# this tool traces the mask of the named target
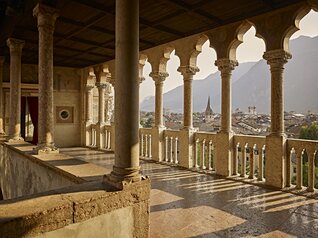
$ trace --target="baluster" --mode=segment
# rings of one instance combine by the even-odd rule
[[[195,143],[195,163],[194,167],[197,168],[198,166],[198,153],[199,143],[199,139],[197,139]]]
[[[309,158],[307,159],[309,160],[308,163],[308,186],[307,191],[310,192],[314,192],[315,176],[315,166],[314,162],[316,155],[316,150],[313,155],[313,156],[308,155]]]
[[[141,143],[140,152],[140,156],[143,157],[143,153],[144,149],[143,151],[144,145],[144,134],[141,134]]]
[[[149,140],[149,145],[148,143],[149,149],[148,148],[149,153],[149,157],[151,160],[152,156],[152,149],[151,151],[152,145],[152,137],[150,134],[148,138]]]
[[[145,138],[145,157],[148,157],[148,136],[146,133]]]
[[[292,159],[295,155],[295,149],[293,148],[287,153],[286,170],[286,187],[290,187],[291,185],[291,175],[292,173],[291,174],[292,165],[291,167],[292,163]]]
[[[264,164],[265,154],[265,150],[266,146],[264,144],[261,150],[261,155],[259,157],[259,162],[258,160],[259,166],[258,166],[259,168],[258,177],[258,181],[263,181],[264,175]]]
[[[236,175],[238,174],[238,163],[239,149],[240,145],[238,142],[237,145],[236,144],[235,149],[233,157],[233,173],[231,174]]]
[[[108,140],[108,145],[107,146],[110,151],[111,149],[111,131],[108,131],[108,138],[107,142]]]
[[[168,162],[168,138],[166,135],[165,140],[165,161]]]
[[[303,149],[301,153],[301,156],[297,157],[296,172],[296,189],[302,189],[303,181],[303,173],[302,169],[303,165],[302,162],[303,164],[303,158],[305,153],[305,149]]]
[[[174,149],[175,153],[175,163],[178,164],[179,163],[178,158],[178,137],[176,137],[175,140],[175,151]]]
[[[251,148],[250,155],[250,168],[249,177],[247,178],[251,179],[254,179],[254,168],[255,156],[256,144],[253,144],[255,145]]]
[[[173,138],[171,135],[170,140],[170,162],[173,163]]]
[[[212,150],[212,142],[210,139],[208,149],[208,170],[211,170],[212,169],[211,164]]]
[[[246,152],[248,147],[248,143],[246,143],[243,149],[242,155],[242,159],[241,172],[240,176],[242,177],[246,177],[246,158],[247,154]]]
[[[201,158],[201,168],[204,169],[206,168],[205,163],[205,144],[206,140],[205,139],[202,141],[202,145]]]

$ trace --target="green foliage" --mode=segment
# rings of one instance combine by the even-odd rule
[[[301,129],[299,137],[301,139],[318,140],[318,124],[314,123],[313,123],[309,126],[303,126]]]
[[[145,128],[151,128],[154,122],[153,118],[151,117],[149,117],[145,122],[143,126]]]

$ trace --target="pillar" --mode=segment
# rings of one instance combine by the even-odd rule
[[[145,77],[139,75],[139,87],[138,91],[140,92],[140,87],[141,83],[145,80]],[[142,127],[140,119],[140,107],[139,110],[139,121],[138,119],[139,123],[139,128],[143,128]]]
[[[96,146],[99,148],[103,148],[103,138],[102,134],[103,132],[103,128],[105,124],[105,91],[107,86],[106,83],[98,82],[97,81],[96,85],[98,89],[99,94],[98,113],[98,119],[96,135]]]
[[[215,64],[218,68],[221,74],[221,86],[222,84],[221,91],[221,131],[227,133],[232,132],[232,89],[231,80],[232,72],[234,69],[238,64],[239,63],[235,60],[225,59],[218,59],[220,60],[216,60]]]
[[[232,72],[238,64],[237,60],[232,60],[225,58],[216,60],[215,64],[218,68],[221,74],[221,129],[217,136],[216,146],[217,146],[216,154],[217,160],[215,161],[215,165],[216,173],[223,176],[230,176],[232,173],[232,164],[233,146],[232,117],[232,85],[231,80]]]
[[[39,110],[38,131],[38,135],[39,141],[36,149],[35,149],[38,154],[43,153],[51,153],[53,152],[58,153],[58,149],[54,145],[54,129],[53,106],[53,35],[55,22],[58,15],[58,11],[53,8],[39,3],[33,10],[33,14],[37,19],[37,24],[39,32],[39,68],[38,72],[39,90]]]
[[[284,65],[291,58],[291,54],[286,51],[282,49],[278,49],[265,52],[263,57],[267,62],[270,67],[271,75],[271,134],[266,137],[266,165],[265,169],[266,179],[266,184],[274,187],[283,188],[285,185],[285,176],[286,154],[286,137],[284,127],[284,91],[283,89],[284,85],[283,81]]]
[[[152,77],[155,83],[155,127],[163,127],[163,84],[165,80],[169,75],[167,72],[151,72],[149,76]]]
[[[196,67],[192,66],[182,66],[178,68],[178,71],[183,75],[184,87],[184,128],[190,129],[193,128],[193,91],[192,87],[193,75],[200,70]]]
[[[179,160],[180,166],[187,168],[193,167],[193,157],[194,135],[195,131],[193,127],[193,91],[192,86],[193,76],[200,70],[196,67],[192,66],[179,66],[178,71],[183,75],[184,87],[184,124],[182,129],[179,134],[180,135],[179,142],[180,143]]]
[[[21,108],[21,59],[22,49],[24,45],[24,41],[16,39],[10,38],[7,40],[7,44],[10,50],[10,111],[9,134],[9,141],[16,141],[23,140],[20,135],[21,130],[20,126]]]
[[[91,144],[91,134],[90,136],[91,131],[90,127],[92,123],[93,109],[93,91],[94,85],[87,84],[86,87],[86,95],[85,100],[86,98],[85,119],[85,145],[87,146]]]
[[[163,152],[164,148],[164,139],[163,137],[165,128],[163,122],[163,85],[166,78],[169,74],[166,72],[154,72],[150,73],[150,77],[155,81],[155,124],[153,128],[152,129],[152,159],[156,161],[162,161],[164,156]]]
[[[136,182],[141,180],[140,172],[139,157],[139,96],[138,68],[139,60],[139,0],[116,0],[116,15],[115,19],[116,25],[116,66],[115,105],[115,142],[116,146],[115,153],[115,163],[112,171],[110,175],[105,177],[105,182],[109,182],[114,185],[122,188],[124,183]]]
[[[2,83],[3,83],[3,66],[5,58],[2,56],[0,56],[0,135],[4,135],[5,134],[4,125],[4,99],[3,95],[4,95]]]

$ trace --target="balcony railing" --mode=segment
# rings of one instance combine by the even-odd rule
[[[287,139],[287,152],[286,175],[286,187],[291,187],[292,183],[296,185],[296,189],[302,189],[303,187],[307,188],[307,192],[313,192],[315,187],[316,179],[316,167],[318,167],[318,156],[317,152],[318,148],[318,141],[303,140],[293,139]],[[316,183],[316,188],[318,185]]]
[[[286,148],[286,187],[292,187],[298,189],[306,188],[308,192],[313,192],[315,187],[318,188],[318,182],[316,182],[316,175],[318,178],[318,141],[291,139],[287,139]],[[266,181],[265,167],[266,165],[266,136],[233,135],[233,151],[231,163],[231,175],[249,179],[249,181],[257,181],[262,182]],[[193,160],[191,164],[197,170],[202,170],[208,172],[215,172],[215,166],[217,159],[217,146],[218,134],[205,132],[195,132],[192,137],[193,149]],[[180,143],[183,139],[181,131],[175,130],[164,130],[162,136],[163,140],[162,151],[162,162],[173,164],[180,164]],[[88,146],[98,147],[97,134],[100,130],[101,135],[100,138],[102,141],[100,149],[114,150],[113,131],[113,126],[108,125],[98,128],[97,124],[86,126],[86,135],[88,139],[86,142]],[[140,157],[144,159],[152,159],[152,144],[154,139],[151,128],[140,128],[139,132],[140,152]],[[317,176],[316,173],[316,166],[317,168]]]
[[[264,179],[265,147],[265,136],[254,136],[238,135],[234,135],[234,145],[233,166],[232,164],[233,170],[233,175],[238,175],[238,174],[242,177],[247,177],[247,174],[249,179],[253,179],[257,176],[258,181],[263,181]]]
[[[170,163],[175,164],[179,164],[179,139],[180,135],[178,134],[181,133],[177,130],[165,130],[164,133],[165,146],[164,147],[164,161]]]
[[[152,159],[152,150],[151,152],[152,144],[152,129],[150,128],[140,128],[139,132],[140,144],[140,157],[144,158],[145,159]]]

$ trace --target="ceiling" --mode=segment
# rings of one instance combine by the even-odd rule
[[[187,36],[260,14],[289,5],[302,1],[301,0],[189,0],[140,0],[140,51]],[[41,0],[42,3],[56,7],[61,13],[57,20],[54,35],[54,65],[58,66],[83,67],[96,64],[114,59],[115,53],[115,0]],[[6,45],[6,39],[12,37],[25,40],[22,56],[22,63],[38,64],[38,33],[36,20],[32,15],[33,7],[40,1],[34,0],[0,0],[0,55],[5,55],[7,62],[9,58],[9,51]]]

